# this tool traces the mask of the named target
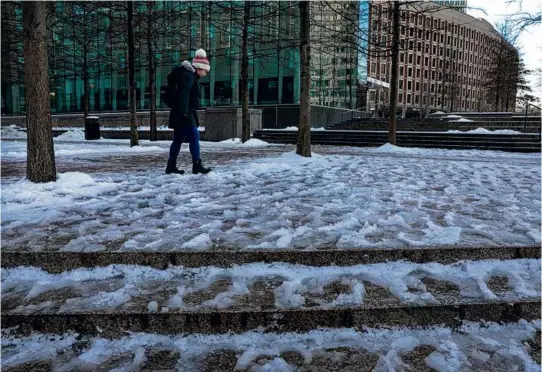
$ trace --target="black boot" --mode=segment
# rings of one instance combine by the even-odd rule
[[[181,175],[185,173],[184,170],[180,170],[175,166],[171,166],[169,165],[166,167],[165,174],[179,174]]]
[[[193,161],[193,174],[206,174],[210,172],[211,170],[212,169],[203,167],[202,162],[201,164],[201,159],[196,159],[198,160]]]

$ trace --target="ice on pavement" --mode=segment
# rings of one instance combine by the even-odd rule
[[[457,287],[462,301],[475,300],[491,300],[510,301],[528,298],[540,298],[540,261],[535,259],[519,259],[515,260],[495,260],[463,261],[452,264],[426,263],[420,264],[404,261],[341,267],[335,266],[315,267],[282,263],[255,263],[223,268],[209,266],[196,268],[173,267],[163,270],[134,265],[114,265],[98,268],[80,268],[59,274],[51,274],[34,267],[22,267],[2,269],[2,305],[6,313],[30,314],[36,311],[83,312],[100,310],[133,309],[131,300],[148,299],[148,311],[157,311],[161,305],[172,309],[191,310],[198,308],[213,308],[224,309],[232,307],[237,296],[252,295],[252,287],[256,282],[279,281],[274,291],[274,306],[278,308],[300,308],[304,306],[307,295],[318,293],[323,294],[326,286],[338,282],[349,288],[349,292],[339,293],[332,301],[316,300],[324,309],[339,306],[359,306],[365,303],[365,282],[381,287],[402,303],[423,305],[440,303],[425,286],[422,279],[427,278],[450,283]],[[206,290],[222,280],[231,281],[231,285],[224,287],[211,299],[200,304],[187,304],[184,299],[190,294]],[[488,284],[493,277],[508,278],[507,289],[502,292],[494,293]],[[70,289],[73,298],[44,297],[40,305],[35,300],[45,293],[52,293],[64,289]],[[11,308],[10,303],[18,303],[18,308]],[[111,292],[103,291],[111,286]]]
[[[479,370],[494,370],[495,366],[507,371],[520,370],[530,372],[540,372],[540,365],[529,355],[532,350],[528,343],[533,341],[540,329],[539,322],[522,321],[506,324],[465,322],[455,330],[443,327],[417,328],[398,328],[382,329],[366,328],[362,330],[346,329],[321,329],[303,333],[279,333],[252,331],[241,334],[209,335],[198,334],[186,335],[162,335],[142,333],[133,333],[119,339],[93,338],[81,338],[76,334],[55,335],[37,334],[26,337],[11,336],[5,330],[2,339],[2,366],[6,368],[19,366],[25,363],[52,360],[57,371],[89,370],[97,369],[124,354],[119,370],[139,370],[147,360],[146,355],[150,350],[171,352],[177,358],[175,369],[181,371],[201,370],[209,355],[223,351],[231,351],[235,354],[236,370],[290,371],[305,365],[310,368],[322,368],[321,363],[335,363],[346,356],[336,350],[374,354],[374,371],[380,372],[410,369],[404,358],[419,346],[426,345],[430,350],[424,361],[425,365],[438,371]],[[286,361],[292,352],[299,355],[298,364],[290,364]],[[257,362],[263,357],[268,357],[264,365]],[[358,368],[366,368],[371,366],[352,365]]]
[[[202,250],[225,246],[244,249],[393,247],[455,245],[527,245],[540,243],[540,155],[476,151],[455,151],[399,148],[388,144],[380,148],[360,150],[354,155],[328,155],[303,158],[291,153],[259,159],[231,161],[218,167],[208,175],[164,176],[162,167],[142,167],[132,172],[98,172],[91,175],[72,172],[60,174],[56,183],[34,184],[27,181],[2,180],[2,249],[40,250],[44,248],[71,251],[126,250]],[[15,145],[3,140],[2,155],[20,154],[22,144]],[[129,147],[112,144],[99,144],[85,149],[97,153],[107,147],[129,151]],[[167,157],[167,147],[143,146],[137,151],[163,151]],[[68,143],[75,152],[81,145]],[[226,148],[217,143],[216,151]]]

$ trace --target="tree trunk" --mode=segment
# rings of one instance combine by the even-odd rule
[[[88,55],[89,51],[87,46],[89,45],[88,38],[87,29],[87,25],[85,22],[83,25],[83,72],[82,70],[83,76],[83,102],[84,122],[89,114],[89,98],[90,92],[89,81],[88,68],[89,70],[88,61]],[[86,18],[87,4],[83,4],[83,16],[85,20]]]
[[[84,48],[83,53],[84,54],[83,59],[83,85],[84,83],[83,92],[84,90],[83,98],[83,102],[84,122],[89,114],[89,102],[90,88],[89,84],[88,65],[88,52],[86,48]]]
[[[155,61],[155,57],[153,45],[154,32],[153,31],[154,24],[153,20],[154,8],[154,1],[147,1],[147,43],[148,53],[149,75],[149,85],[148,85],[150,96],[149,94],[150,103],[149,101],[150,113],[150,141],[157,141],[157,129],[156,106],[156,93],[155,76],[156,72]]]
[[[311,157],[310,122],[311,113],[310,109],[310,3],[306,1],[299,1],[300,17],[300,49],[301,77],[300,108],[298,128],[298,134],[296,154],[306,157]]]
[[[136,93],[135,70],[135,52],[134,39],[133,16],[133,2],[129,1],[127,2],[128,16],[128,58],[129,80],[129,97],[130,119],[130,146],[133,147],[138,145],[138,139],[136,109]]]
[[[398,89],[398,77],[399,43],[400,21],[400,2],[395,1],[393,5],[393,28],[391,62],[391,70],[390,93],[389,101],[390,105],[388,143],[395,145],[396,143],[396,138],[397,118],[396,113]]]
[[[248,83],[249,77],[248,39],[248,32],[251,2],[247,1],[244,4],[242,36],[242,51],[241,74],[242,105],[242,143],[244,143],[250,139],[250,126],[249,103],[249,87]]]
[[[56,181],[56,169],[51,121],[49,82],[46,36],[46,2],[38,1],[23,2],[22,6],[23,14],[25,89],[26,117],[28,138],[27,143],[27,178],[32,182],[47,182]]]

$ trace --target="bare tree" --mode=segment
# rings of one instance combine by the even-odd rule
[[[300,17],[300,52],[301,74],[301,87],[298,130],[298,134],[296,154],[306,157],[311,157],[310,126],[310,118],[311,114],[310,99],[310,58],[311,54],[310,49],[310,3],[305,1],[299,1]]]
[[[129,96],[130,118],[130,147],[138,145],[137,116],[136,107],[136,93],[135,70],[135,57],[134,34],[134,23],[133,19],[134,15],[133,8],[133,2],[129,1],[127,3],[127,17],[128,39],[128,59],[129,81]]]
[[[396,139],[397,117],[396,112],[397,104],[398,82],[399,41],[400,23],[400,9],[401,3],[397,1],[393,3],[393,28],[392,30],[393,34],[392,43],[391,66],[390,96],[390,109],[388,141],[392,144],[396,145]]]
[[[515,104],[515,100],[518,90],[526,92],[530,92],[530,87],[527,85],[525,77],[529,72],[526,68],[518,51],[517,44],[517,39],[521,30],[515,26],[511,19],[507,19],[497,24],[496,27],[501,36],[495,47],[491,49],[490,61],[484,81],[484,86],[487,92],[487,100],[492,106],[494,111],[506,111],[513,110]]]
[[[242,108],[242,142],[244,143],[250,139],[250,126],[249,103],[249,67],[248,44],[248,37],[250,17],[251,3],[250,1],[245,1],[244,3],[242,33],[242,52],[241,75]]]
[[[20,63],[18,59],[23,56],[23,42],[22,33],[17,29],[16,10],[20,9],[22,3],[13,1],[1,1],[1,56],[1,68],[2,72],[1,77],[2,82],[1,86],[2,92],[3,107],[6,111],[2,113],[10,112],[12,107],[12,88],[21,83],[24,76],[24,66]]]
[[[147,54],[149,78],[148,84],[149,92],[150,126],[150,141],[157,141],[157,129],[156,106],[156,86],[155,82],[156,76],[156,58],[154,46],[155,30],[155,23],[152,19],[157,16],[154,8],[154,1],[148,1],[146,2],[147,8],[146,18],[147,38]]]
[[[25,73],[25,92],[27,127],[28,138],[27,145],[27,178],[33,182],[50,182],[56,180],[56,170],[51,122],[48,68],[46,34],[46,3],[39,1],[23,2],[24,65]]]
[[[523,30],[532,26],[538,25],[542,23],[542,11],[539,5],[539,11],[531,12],[525,11],[523,8],[523,0],[507,0],[506,3],[511,4],[517,4],[519,7],[519,11],[507,17],[506,21],[512,23],[513,25],[521,30]]]
[[[49,59],[52,72],[57,73],[56,65],[62,67],[63,76],[53,76],[53,80],[59,79],[64,80],[74,79],[75,91],[77,87],[75,83],[78,77],[82,79],[83,85],[82,108],[85,119],[88,115],[90,110],[91,80],[99,77],[99,71],[107,69],[111,62],[101,53],[96,49],[96,39],[104,39],[107,29],[99,26],[97,19],[108,5],[107,3],[97,2],[80,1],[61,3],[49,2],[48,17],[48,26],[52,36],[49,40]],[[78,92],[74,91],[75,99],[79,99]],[[57,5],[63,8],[57,10]]]

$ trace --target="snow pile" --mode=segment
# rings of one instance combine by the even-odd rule
[[[55,138],[55,139],[60,140],[84,140],[85,138],[85,131],[82,129],[76,129],[72,130],[69,130],[56,137]]]
[[[459,119],[452,122],[472,122],[474,121],[463,117]]]
[[[172,267],[162,270],[144,266],[128,265],[113,265],[93,269],[81,268],[58,274],[50,274],[37,268],[20,267],[2,270],[2,294],[21,305],[8,313],[29,314],[55,306],[55,301],[59,301],[59,312],[83,312],[101,310],[113,310],[137,298],[149,296],[148,311],[157,311],[160,305],[175,309],[190,310],[204,308],[230,309],[238,296],[251,295],[251,287],[254,283],[274,280],[282,282],[274,291],[274,303],[277,308],[300,308],[304,306],[307,295],[324,293],[324,287],[337,282],[349,287],[348,293],[341,293],[330,302],[323,299],[313,300],[326,309],[344,305],[361,307],[365,302],[365,282],[381,287],[402,303],[422,305],[440,303],[426,287],[420,279],[427,278],[450,283],[458,287],[463,298],[449,298],[456,301],[475,300],[493,300],[510,301],[528,298],[540,298],[540,261],[535,259],[464,261],[452,264],[396,262],[349,266],[344,267],[336,266],[313,267],[302,265],[279,263],[268,264],[260,263],[237,265],[230,268],[206,267],[194,268]],[[185,295],[209,289],[218,280],[230,279],[232,284],[222,290],[212,299],[199,304],[185,304]],[[59,290],[67,287],[77,293],[77,297],[44,302],[38,307],[34,306],[36,297],[46,292]],[[508,290],[504,293],[495,294],[488,286],[487,281],[496,276],[508,278]],[[162,303],[156,301],[157,293],[175,293]],[[115,290],[109,292],[102,290],[114,282]],[[366,306],[375,306],[371,302]]]
[[[248,147],[265,147],[269,145],[270,144],[266,142],[255,138],[251,138],[253,139],[250,139],[246,142],[243,145],[243,146]]]
[[[236,138],[234,139],[230,139],[218,142],[221,145],[231,146],[252,147],[256,148],[261,147],[266,147],[270,144],[266,142],[255,138],[250,139],[244,143],[242,143],[240,138]]]
[[[282,128],[267,128],[262,130],[272,130],[291,131],[298,131],[298,127],[296,126],[288,126],[290,127]],[[311,131],[323,131],[327,130],[323,127],[320,127],[316,128],[310,128]]]
[[[447,119],[453,119],[451,120],[459,119],[463,118],[463,117],[459,115],[452,114],[450,115],[445,116],[442,118]]]
[[[479,127],[477,129],[469,130],[468,131],[450,130],[446,131],[449,133],[453,133],[472,134],[511,134],[513,135],[518,134],[522,134],[522,132],[517,131],[508,129],[498,130],[489,130],[485,128]]]
[[[412,152],[412,149],[397,146],[390,143],[387,143],[375,149],[370,150],[373,152],[383,152],[387,153],[388,152],[403,153],[407,153]]]
[[[494,370],[495,366],[504,366],[508,370],[520,370],[528,372],[540,372],[540,366],[531,358],[526,341],[534,339],[536,332],[540,330],[539,322],[522,321],[506,324],[464,322],[456,331],[445,327],[376,329],[367,327],[360,331],[349,329],[321,329],[303,333],[277,333],[252,331],[241,334],[207,335],[202,334],[174,336],[140,333],[133,333],[119,339],[92,338],[80,352],[73,354],[65,351],[69,349],[78,350],[76,343],[79,339],[78,334],[54,335],[35,334],[29,337],[18,337],[6,335],[2,336],[2,367],[9,368],[30,362],[53,359],[56,370],[63,371],[103,369],[114,358],[126,354],[131,356],[122,366],[122,370],[139,370],[146,359],[146,350],[169,351],[180,355],[175,367],[180,371],[204,370],[202,364],[211,353],[230,350],[237,354],[235,370],[252,370],[283,371],[296,370],[296,366],[286,364],[286,353],[293,352],[301,356],[301,365],[311,369],[321,367],[320,363],[331,363],[339,369],[340,362],[345,353],[332,352],[338,348],[344,348],[354,353],[374,353],[378,358],[374,371],[380,372],[406,369],[404,357],[418,346],[427,345],[431,350],[425,361],[428,367],[441,371],[476,370]],[[263,366],[257,362],[263,355],[269,358]]]
[[[14,139],[25,139],[27,138],[27,134],[24,128],[19,127],[15,125],[11,125],[9,126],[3,126],[2,125],[0,134],[3,139],[5,138]]]

